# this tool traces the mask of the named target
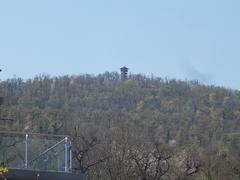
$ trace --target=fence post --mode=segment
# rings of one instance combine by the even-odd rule
[[[69,159],[70,157],[69,161],[70,165],[69,166],[71,173],[72,171],[72,143],[70,139],[69,141],[69,145],[70,145],[69,149],[70,153],[69,151],[70,155],[70,156]]]
[[[65,167],[65,172],[68,172],[68,137],[65,137],[65,166],[64,169]]]
[[[26,133],[25,136],[25,168],[28,168],[28,133]]]

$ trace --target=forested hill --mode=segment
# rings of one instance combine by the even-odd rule
[[[73,134],[73,131],[80,134],[78,141],[83,141],[76,149],[84,149],[83,144],[92,148],[91,155],[92,159],[99,159],[100,162],[88,167],[89,159],[82,159],[82,164],[76,159],[76,169],[83,170],[85,162],[86,173],[93,179],[126,179],[136,179],[140,177],[150,179],[156,177],[173,179],[177,177],[182,177],[182,179],[202,177],[217,179],[224,176],[224,180],[240,178],[239,156],[240,104],[240,92],[218,87],[201,85],[195,81],[191,82],[164,79],[139,75],[130,75],[127,80],[122,81],[118,73],[107,73],[96,76],[86,75],[54,77],[38,76],[31,80],[13,79],[0,82],[0,94],[4,99],[0,112],[0,118],[13,119],[12,123],[1,123],[0,130],[22,131],[24,127],[28,126],[31,132],[57,134]],[[157,166],[157,161],[151,162],[152,157],[147,156],[152,153],[158,153],[164,151],[164,155],[169,155]],[[181,162],[188,161],[184,163],[171,163],[181,156]],[[152,165],[162,169],[154,171]],[[96,146],[86,142],[96,142]]]

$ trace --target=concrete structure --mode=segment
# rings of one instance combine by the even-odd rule
[[[85,178],[83,175],[79,174],[68,173],[58,172],[49,172],[39,171],[27,170],[13,169],[9,169],[9,171],[6,175],[7,180],[85,180]]]

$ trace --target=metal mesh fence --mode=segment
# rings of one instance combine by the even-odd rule
[[[4,132],[0,132],[0,163],[10,168],[21,169],[25,168],[35,170],[53,171],[64,172],[71,172],[71,142],[67,136],[62,136],[34,134],[27,134]]]

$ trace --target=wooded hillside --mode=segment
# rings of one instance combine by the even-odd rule
[[[60,134],[70,134],[74,144],[74,166],[76,170],[86,174],[91,179],[108,180],[128,180],[132,179],[153,180],[162,179],[185,180],[189,179],[228,180],[235,180],[240,179],[240,92],[219,87],[201,85],[195,81],[189,82],[149,77],[142,75],[130,75],[127,80],[122,81],[119,73],[107,73],[96,76],[86,75],[54,77],[38,76],[31,80],[11,79],[0,82],[0,94],[3,98],[3,103],[0,110],[0,118],[14,120],[10,122],[1,122],[0,130],[9,131],[23,131],[24,127],[28,126],[31,132],[37,133]]]

